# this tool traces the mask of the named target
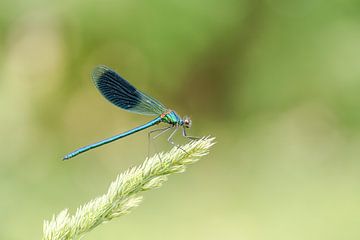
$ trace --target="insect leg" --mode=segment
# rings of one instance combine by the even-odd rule
[[[191,140],[196,140],[200,139],[200,137],[190,136],[187,135],[185,127],[183,127],[182,131],[182,135],[188,139]]]
[[[175,129],[170,135],[168,139],[168,142],[172,144],[174,146],[175,146],[180,149],[187,154],[188,154],[182,147],[177,144],[175,144],[174,140],[173,142],[173,138],[174,134],[178,131],[179,126],[176,126]]]
[[[167,126],[167,127],[155,129],[148,132],[148,157],[150,156],[150,152],[151,134],[157,132],[161,131],[160,132],[160,133],[153,137],[151,138],[154,139],[158,137],[167,131],[171,128],[173,127],[171,126]],[[156,149],[155,150],[156,152]]]

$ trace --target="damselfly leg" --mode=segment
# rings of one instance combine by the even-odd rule
[[[148,157],[150,156],[150,152],[151,138],[154,139],[155,139],[173,127],[171,126],[167,126],[167,127],[155,129],[148,132]],[[161,132],[159,133],[153,137],[151,137],[151,133],[152,134],[157,132]],[[155,146],[155,151],[157,151],[156,148]]]
[[[155,139],[163,134],[169,130],[173,128],[174,128],[174,131],[172,132],[171,133],[167,140],[171,145],[175,146],[180,149],[187,154],[188,154],[182,147],[174,142],[174,136],[179,129],[180,126],[178,125],[173,125],[175,126],[170,126],[153,130],[148,133],[148,142],[149,140],[148,148],[148,157],[150,153],[150,144],[151,138],[154,139]],[[187,135],[185,127],[183,127],[182,130],[182,135],[186,138],[190,140],[195,140],[200,139],[199,137],[191,136],[189,136]],[[156,132],[160,132],[158,134],[153,137],[150,135]]]
[[[187,154],[189,153],[185,151],[180,145],[176,144],[175,143],[173,140],[174,133],[175,134],[178,130],[179,126],[178,125],[173,127],[175,127],[175,129],[170,135],[168,139],[168,142],[174,146],[175,146],[179,149],[180,149]]]
[[[190,140],[196,140],[200,139],[200,137],[190,136],[188,136],[186,132],[186,128],[184,126],[182,130],[182,135],[186,138]]]

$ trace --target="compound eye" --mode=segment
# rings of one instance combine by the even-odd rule
[[[184,121],[184,126],[188,128],[192,127],[191,126],[191,120],[189,118],[185,118]]]

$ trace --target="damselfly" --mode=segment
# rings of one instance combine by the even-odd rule
[[[105,66],[97,66],[92,73],[92,78],[95,85],[100,92],[108,101],[121,108],[128,111],[140,114],[157,116],[156,118],[145,124],[122,133],[95,143],[80,148],[66,155],[63,159],[66,160],[71,158],[79,154],[130,135],[139,131],[143,130],[160,123],[165,123],[169,125],[164,128],[152,130],[149,134],[154,132],[161,131],[160,134],[164,133],[170,129],[175,129],[170,135],[168,139],[169,142],[174,145],[173,137],[177,130],[181,127],[183,136],[192,139],[196,137],[187,136],[186,129],[191,127],[192,122],[190,118],[186,116],[182,118],[174,111],[165,107],[161,102],[138,90],[113,70]]]

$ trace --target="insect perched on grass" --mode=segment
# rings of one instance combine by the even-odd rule
[[[105,66],[97,66],[92,73],[92,78],[95,85],[102,95],[113,104],[128,111],[140,114],[147,115],[157,116],[156,118],[145,124],[122,133],[95,143],[80,148],[66,155],[63,159],[66,160],[78,155],[89,150],[117,140],[160,123],[167,123],[169,126],[162,128],[153,130],[149,132],[149,137],[151,133],[161,131],[157,136],[158,136],[170,129],[175,129],[170,135],[168,139],[169,142],[174,145],[173,137],[176,131],[182,126],[182,130],[183,136],[192,139],[196,139],[196,137],[187,136],[186,129],[191,127],[192,122],[190,118],[186,116],[182,118],[174,111],[165,107],[164,105],[157,100],[138,90],[127,81],[120,76],[113,70]]]

